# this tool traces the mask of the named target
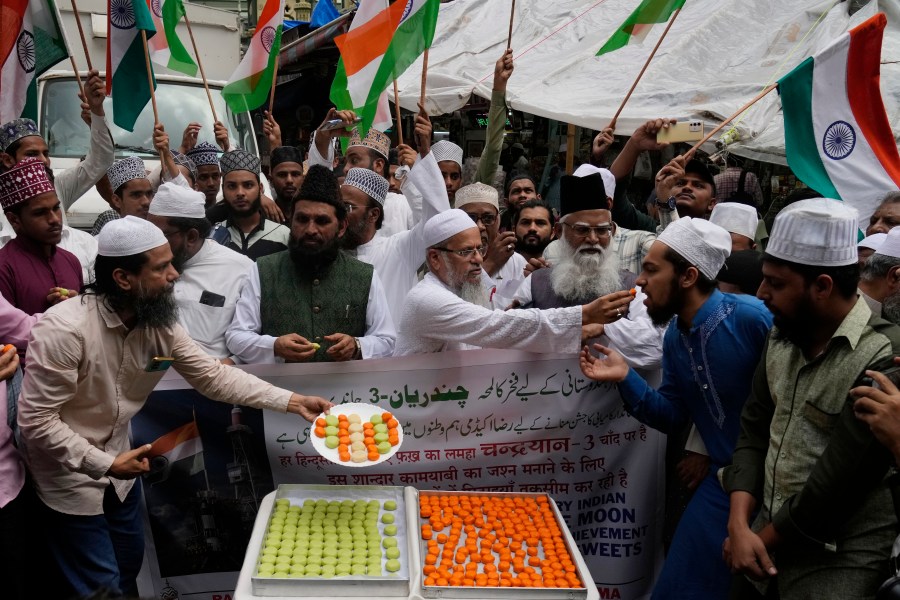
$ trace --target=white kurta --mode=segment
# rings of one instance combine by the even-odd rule
[[[408,293],[418,283],[417,270],[425,260],[426,246],[423,236],[424,222],[433,216],[449,209],[449,202],[441,173],[433,156],[429,153],[425,158],[419,160],[405,179],[413,181],[418,189],[424,190],[422,211],[424,216],[423,220],[410,229],[388,237],[377,236],[357,248],[356,259],[374,266],[384,286],[388,306],[394,323],[399,323],[404,303]]]
[[[527,264],[527,260],[520,254],[515,252],[499,271],[495,276],[490,278],[490,285],[494,287],[494,291],[490,299],[493,306],[496,308],[504,309],[509,306],[515,294],[525,278],[524,273],[524,269]]]
[[[233,318],[241,287],[254,263],[251,259],[211,240],[205,240],[199,251],[185,263],[180,278],[175,282],[174,294],[179,310],[178,321],[196,343],[206,352],[216,358],[226,358],[230,355],[225,340],[225,333]]]
[[[484,308],[461,299],[432,273],[428,274],[408,295],[401,319],[394,356],[479,348],[517,349],[535,352],[577,353],[581,344],[582,310],[580,306],[568,308],[543,310],[532,309],[503,311]]]
[[[233,320],[226,332],[226,343],[232,354],[242,363],[256,364],[263,363],[283,363],[284,359],[274,355],[275,336],[263,334],[260,309],[261,289],[258,267],[254,262],[241,289]],[[396,329],[387,306],[384,290],[376,270],[373,274],[367,302],[365,335],[359,338],[363,359],[387,357],[392,355],[396,338]],[[303,332],[295,332],[302,336]]]

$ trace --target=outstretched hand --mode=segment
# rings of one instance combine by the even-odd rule
[[[599,358],[592,355],[586,345],[582,350],[579,359],[580,367],[585,376],[596,381],[613,382],[621,382],[628,374],[629,368],[623,356],[616,351],[599,344],[594,344],[593,348],[604,357]]]

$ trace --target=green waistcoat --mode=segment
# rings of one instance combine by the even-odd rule
[[[323,339],[326,335],[341,333],[356,337],[365,336],[367,304],[374,268],[341,252],[331,265],[318,272],[300,271],[295,267],[288,250],[259,258],[256,264],[259,272],[261,290],[260,313],[263,334],[277,337],[294,332],[321,346],[311,361],[318,362],[331,360],[325,352],[330,344]]]

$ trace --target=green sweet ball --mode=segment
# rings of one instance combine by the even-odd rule
[[[324,547],[322,555],[326,557],[336,557],[338,552],[336,545],[334,546],[328,546]]]
[[[276,564],[274,568],[274,572],[277,573],[281,572],[286,573],[290,570],[290,564],[289,562],[287,563],[282,563]]]
[[[305,567],[304,572],[306,576],[319,576],[322,570],[320,565],[313,565],[309,564]]]
[[[286,572],[277,572],[277,571],[271,576],[274,578],[288,578],[289,574]]]
[[[385,548],[393,548],[397,547],[398,543],[397,542],[397,538],[389,537],[382,540],[382,546]]]
[[[382,424],[383,420],[381,414],[375,414],[370,417],[370,422],[374,425]]]
[[[388,441],[384,441],[377,443],[377,449],[379,453],[383,455],[389,453],[392,447]]]
[[[385,524],[390,524],[394,523],[395,519],[394,515],[390,514],[385,514],[381,516],[381,522]]]
[[[386,525],[384,529],[384,534],[388,536],[396,536],[398,529],[396,525],[392,524],[390,525]]]
[[[290,506],[290,501],[287,499],[281,498],[283,499],[279,499],[275,500],[275,506],[278,507],[282,507],[282,506],[286,507],[286,508]]]
[[[366,567],[363,563],[362,565],[356,565],[351,568],[350,574],[354,576],[364,576],[368,573]]]
[[[337,427],[339,423],[339,418],[335,415],[327,415],[325,416],[326,426],[333,426]]]
[[[270,566],[266,567],[261,566],[258,570],[258,575],[264,577],[271,577],[274,573],[274,568]]]
[[[293,504],[289,506],[288,512],[291,514],[295,514],[299,515],[301,513],[302,509],[300,505]]]
[[[389,559],[398,559],[401,555],[399,548],[393,547],[385,550],[385,556]]]
[[[383,503],[383,507],[384,509],[389,511],[393,511],[397,509],[397,502],[393,500],[388,500]]]
[[[322,562],[323,566],[333,566],[337,564],[337,558],[334,556],[327,556],[323,557]]]
[[[359,554],[354,554],[351,560],[351,565],[364,565],[367,561],[367,553],[361,553]]]
[[[266,564],[274,566],[277,558],[273,555],[269,554],[265,554],[261,556],[260,560],[259,562],[261,566]]]
[[[379,563],[370,563],[367,567],[367,576],[379,576],[383,575],[382,568],[380,561]]]
[[[367,505],[367,509],[370,510],[373,508],[380,509],[380,502],[377,500],[372,500],[368,501]]]
[[[337,437],[339,433],[339,431],[338,427],[334,426],[327,426],[325,429],[326,439],[333,436]]]
[[[291,566],[305,566],[307,563],[307,559],[306,555],[299,556],[295,555],[291,560]]]
[[[387,424],[379,423],[375,424],[373,429],[376,433],[383,433],[387,434],[388,430]]]
[[[389,572],[396,572],[400,570],[401,566],[399,560],[393,559],[389,559],[391,560],[387,560],[384,567]]]
[[[389,445],[388,438],[388,434],[384,433],[376,433],[373,438],[376,444],[380,446],[380,444],[385,443],[387,442]]]
[[[351,568],[349,565],[339,564],[335,568],[335,572],[336,576],[347,576],[351,574]]]
[[[333,449],[337,448],[339,444],[339,438],[335,435],[333,436],[327,436],[325,439],[325,444],[326,448]]]

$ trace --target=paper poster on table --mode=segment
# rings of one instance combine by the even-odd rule
[[[152,482],[144,481],[149,525],[148,553],[153,595],[160,597],[230,599],[259,500],[281,483],[297,483],[410,486],[423,490],[471,490],[548,493],[557,503],[599,589],[601,598],[648,598],[661,561],[665,437],[626,415],[614,386],[585,380],[575,359],[508,351],[472,351],[340,364],[247,366],[247,370],[281,387],[329,398],[335,403],[358,402],[394,413],[405,433],[402,447],[389,461],[367,468],[354,468],[327,461],[312,448],[310,424],[298,417],[211,402],[193,391],[174,374],[168,374],[132,426],[136,443],[156,442],[167,452],[153,459]]]

